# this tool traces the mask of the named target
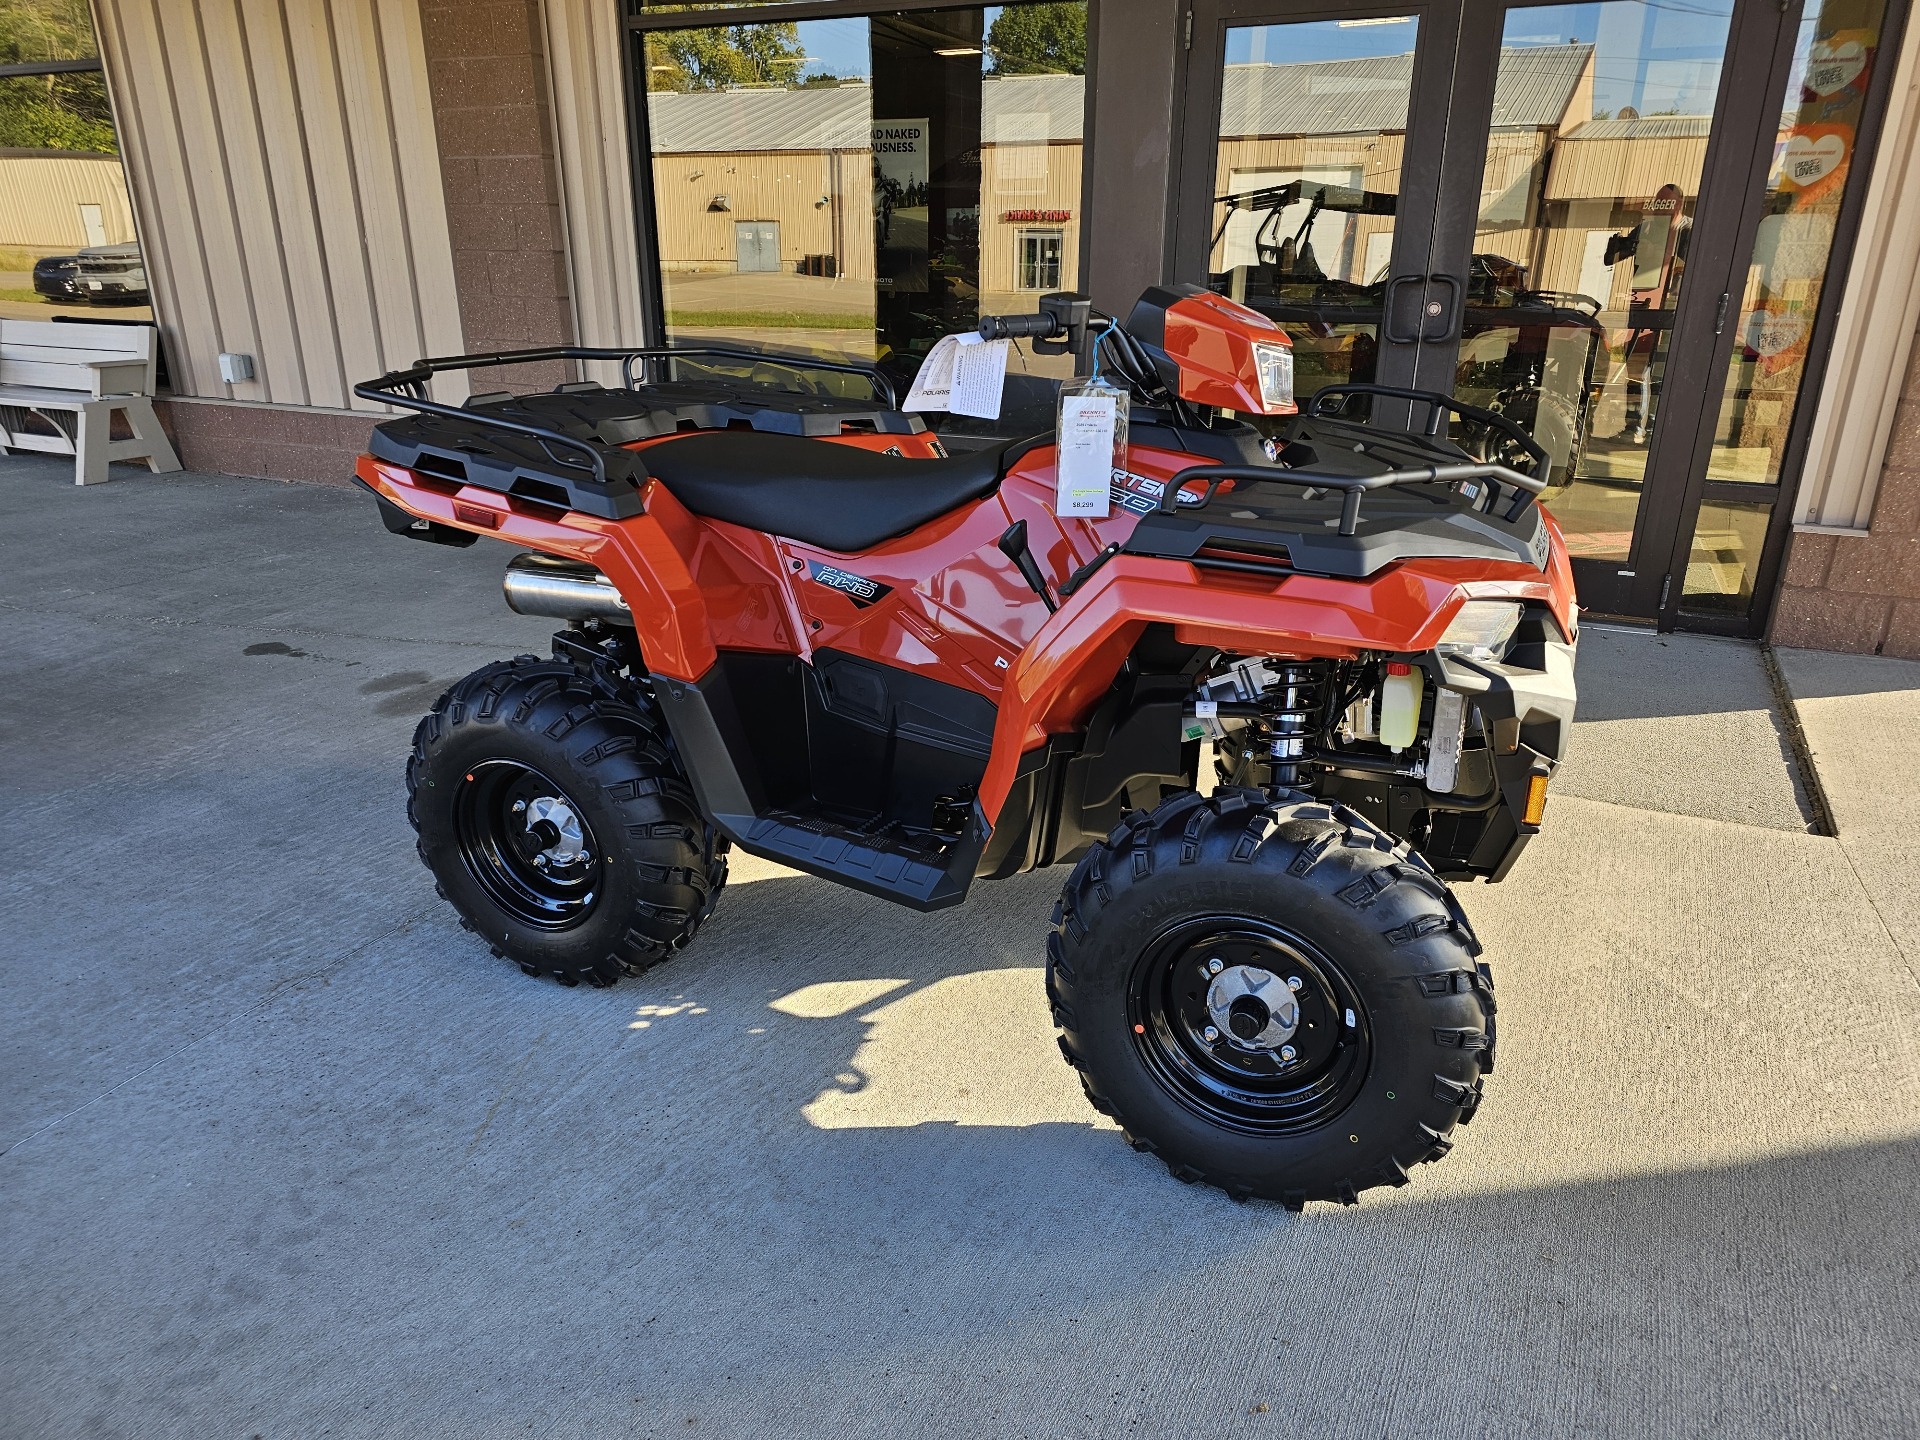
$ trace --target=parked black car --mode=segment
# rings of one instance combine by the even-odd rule
[[[36,263],[33,272],[34,291],[51,301],[128,304],[146,303],[149,298],[147,278],[138,242],[84,248],[74,255],[44,257]]]

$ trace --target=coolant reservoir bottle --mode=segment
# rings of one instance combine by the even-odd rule
[[[1380,742],[1396,752],[1408,749],[1417,738],[1425,678],[1420,670],[1404,662],[1389,662],[1381,692],[1378,737]]]

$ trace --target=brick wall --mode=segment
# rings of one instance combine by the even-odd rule
[[[423,0],[421,16],[465,347],[470,352],[572,343],[573,333],[563,226],[547,93],[544,42],[538,0],[484,0],[473,4]],[[471,378],[476,391],[547,386],[572,377],[571,369],[551,365],[476,371]]]
[[[1773,644],[1920,659],[1920,348],[1916,348],[1903,388],[1867,535],[1848,535],[1796,532],[1792,537],[1770,631]]]
[[[355,460],[367,447],[370,431],[381,416],[255,404],[164,398],[155,404],[160,420],[172,438],[183,465],[190,470],[344,485],[351,482]]]

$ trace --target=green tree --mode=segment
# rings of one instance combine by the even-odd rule
[[[985,47],[991,62],[990,73],[1004,75],[1060,73],[1084,74],[1086,66],[1086,5],[1080,0],[1061,0],[1057,3],[1011,5],[1004,9],[989,29]]]
[[[0,79],[0,148],[68,150],[113,153],[118,152],[103,77],[98,73],[17,76]],[[0,65],[52,60],[91,59],[98,54],[86,0],[0,0]]]
[[[647,36],[648,86],[649,90],[710,91],[743,85],[793,85],[801,82],[805,51],[793,22],[651,33]]]

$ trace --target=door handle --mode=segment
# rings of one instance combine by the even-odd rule
[[[1390,343],[1409,344],[1446,341],[1453,338],[1460,315],[1464,284],[1457,276],[1437,272],[1432,274],[1399,276],[1389,282],[1384,296],[1386,338]],[[1444,302],[1428,294],[1423,301],[1416,325],[1410,330],[1403,330],[1399,324],[1396,302],[1404,286],[1442,287],[1449,292]]]
[[[1419,275],[1404,275],[1389,280],[1384,296],[1384,325],[1387,341],[1397,344],[1417,344],[1422,337],[1419,325],[1410,331],[1403,332],[1396,323],[1396,301],[1403,287],[1414,285],[1424,285],[1426,277]]]

